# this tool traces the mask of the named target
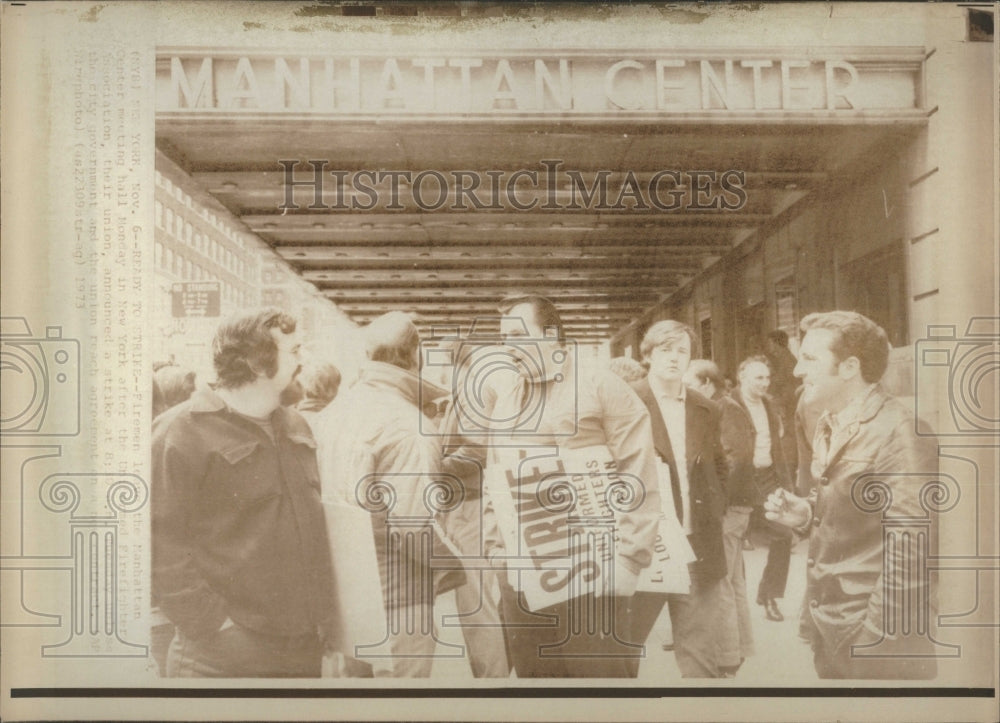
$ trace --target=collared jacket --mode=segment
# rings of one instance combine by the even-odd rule
[[[402,521],[396,532],[405,532],[407,519],[418,525],[422,519],[430,526],[438,511],[435,502],[461,492],[448,485],[441,469],[441,446],[432,421],[424,415],[419,403],[422,398],[436,398],[441,392],[412,372],[384,362],[366,362],[356,382],[317,415],[316,423],[324,500],[341,499],[371,512],[371,527],[385,604],[398,607],[431,600],[434,592],[440,593],[465,581],[461,574],[436,575],[424,566],[424,558],[404,540],[405,534],[389,534],[390,517]],[[436,533],[432,533],[435,555],[448,555]],[[348,572],[347,578],[365,573],[356,570]],[[400,568],[393,568],[389,560],[399,560]]]
[[[467,420],[468,413],[461,410],[465,407],[493,409],[496,401],[496,389],[490,384],[483,384],[474,391],[480,395],[474,400],[469,399],[472,390],[462,389],[450,399],[447,410],[441,419],[439,429],[443,445],[442,470],[453,479],[458,480],[463,487],[463,499],[460,505],[443,516],[441,521],[445,532],[462,553],[468,555],[485,555],[489,547],[497,548],[501,536],[496,525],[496,517],[484,492],[485,468],[487,461],[487,431]]]
[[[274,439],[257,423],[232,411],[218,395],[206,389],[155,419],[152,435],[152,579],[154,600],[181,631],[194,638],[216,632],[228,617],[237,624],[269,635],[325,634],[328,629],[332,576],[326,525],[321,504],[314,439],[305,421],[294,411],[280,406],[270,416]]]
[[[877,387],[866,396],[859,413],[829,450],[828,461],[815,482],[807,574],[807,588],[800,629],[807,639],[821,640],[830,654],[847,656],[847,646],[880,643],[885,677],[926,677],[927,661],[913,656],[923,651],[921,640],[898,635],[905,628],[917,631],[922,615],[935,616],[926,607],[934,600],[926,570],[912,569],[913,564],[936,550],[936,517],[920,504],[926,485],[937,479],[938,465],[936,444],[932,438],[917,435],[914,415],[900,402]],[[892,536],[893,544],[884,546],[884,535]],[[908,532],[908,543],[900,535]]]
[[[728,397],[724,396],[719,399],[721,440],[727,463],[728,472],[726,486],[728,506],[756,507],[764,503],[754,483],[755,471],[753,461],[757,431],[740,389],[736,388]],[[770,397],[762,399],[768,422],[771,442],[770,453],[775,473],[781,486],[791,491],[791,481],[785,460],[781,440],[783,428],[778,411]]]
[[[726,506],[723,483],[726,473],[726,462],[720,441],[720,411],[716,404],[696,391],[688,389],[685,393],[686,443],[692,531],[688,538],[697,559],[689,566],[693,579],[709,582],[720,579],[726,574],[726,561],[722,537],[722,520]],[[655,395],[646,378],[631,385],[648,409],[652,428],[652,441],[657,455],[669,467],[676,510],[681,509],[679,483],[676,462],[666,426]]]

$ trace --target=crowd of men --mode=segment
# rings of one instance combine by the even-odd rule
[[[902,608],[908,599],[934,600],[926,579],[885,563],[880,519],[853,503],[852,487],[862,477],[884,475],[897,504],[913,508],[919,492],[906,473],[935,474],[936,448],[917,432],[913,416],[877,384],[889,364],[886,332],[858,313],[836,311],[805,316],[798,360],[787,348],[787,335],[772,333],[767,349],[742,361],[732,390],[714,363],[699,358],[698,339],[688,325],[667,319],[650,325],[640,345],[641,365],[615,359],[611,368],[585,370],[576,360],[554,303],[540,296],[504,299],[496,343],[451,339],[434,347],[451,355],[451,382],[443,387],[427,376],[420,335],[409,315],[391,311],[364,328],[367,361],[354,381],[338,393],[340,374],[331,364],[303,364],[295,318],[275,309],[246,312],[221,323],[213,342],[214,382],[193,391],[194,378],[173,370],[186,394],[156,409],[152,440],[153,592],[162,674],[172,677],[429,677],[441,649],[434,604],[452,591],[471,670],[476,677],[635,678],[659,618],[669,614],[677,665],[685,678],[733,678],[754,648],[743,553],[751,527],[763,531],[769,554],[755,597],[769,620],[779,621],[792,546],[809,537],[806,590],[799,624],[821,678],[930,678],[936,667],[885,621],[919,612]],[[864,657],[862,647],[895,643],[894,654]],[[477,384],[477,368],[501,370]]]

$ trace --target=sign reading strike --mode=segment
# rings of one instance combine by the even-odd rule
[[[220,283],[216,281],[208,282],[188,282],[174,283],[171,288],[172,296],[172,314],[174,318],[187,317],[218,317],[220,313]]]
[[[912,110],[918,107],[917,90],[924,57],[917,49],[905,48],[891,51],[859,50],[851,56],[810,52],[792,56],[782,52],[739,51],[708,57],[695,51],[624,54],[569,52],[554,55],[508,53],[440,56],[314,54],[297,56],[255,52],[164,52],[157,60],[157,111],[220,111],[242,113],[312,113],[340,115],[390,114],[560,114],[673,113],[717,111],[826,111]]]
[[[509,566],[510,584],[524,594],[530,609],[538,610],[587,593],[602,595],[611,592],[619,512],[609,501],[615,485],[640,485],[639,480],[623,480],[606,446],[597,446],[578,449],[561,449],[558,456],[528,458],[511,454],[500,466],[488,468],[486,483],[508,554],[532,564]],[[654,547],[653,564],[641,573],[638,589],[657,592],[688,592],[687,563],[695,558],[672,510],[662,518]]]

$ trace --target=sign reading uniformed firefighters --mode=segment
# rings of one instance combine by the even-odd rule
[[[612,487],[624,481],[607,447],[596,445],[577,449],[560,448],[557,455],[528,456],[530,450],[506,450],[498,457],[499,465],[489,466],[484,480],[506,549],[505,555],[517,558],[517,564],[508,564],[509,583],[524,595],[530,610],[539,610],[585,594],[606,595],[614,584],[610,575],[619,528],[617,511],[610,504]],[[695,557],[678,521],[670,494],[660,496],[669,499],[661,517],[654,546],[652,564],[640,574],[637,590],[662,593],[688,593],[690,581],[687,566]],[[662,489],[670,489],[669,471],[658,483]],[[519,564],[530,560],[531,565]]]
[[[216,281],[206,282],[181,282],[172,284],[172,316],[176,318],[189,317],[220,317],[220,282]]]

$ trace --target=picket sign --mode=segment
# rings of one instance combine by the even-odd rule
[[[508,557],[509,584],[524,594],[529,608],[536,611],[587,593],[606,595],[613,589],[614,559],[619,513],[609,504],[608,489],[622,480],[607,446],[598,445],[575,449],[559,448],[557,453],[537,457],[539,450],[504,450],[486,470],[484,484],[492,502]],[[688,593],[690,581],[686,564],[695,558],[674,512],[672,495],[664,495],[670,506],[660,520],[652,565],[640,574],[639,591]]]
[[[688,564],[695,561],[696,556],[678,519],[671,487],[671,478],[669,466],[658,460],[657,468],[662,512],[654,545],[652,563],[640,573],[637,590],[647,592],[688,594],[690,587],[690,578]]]

